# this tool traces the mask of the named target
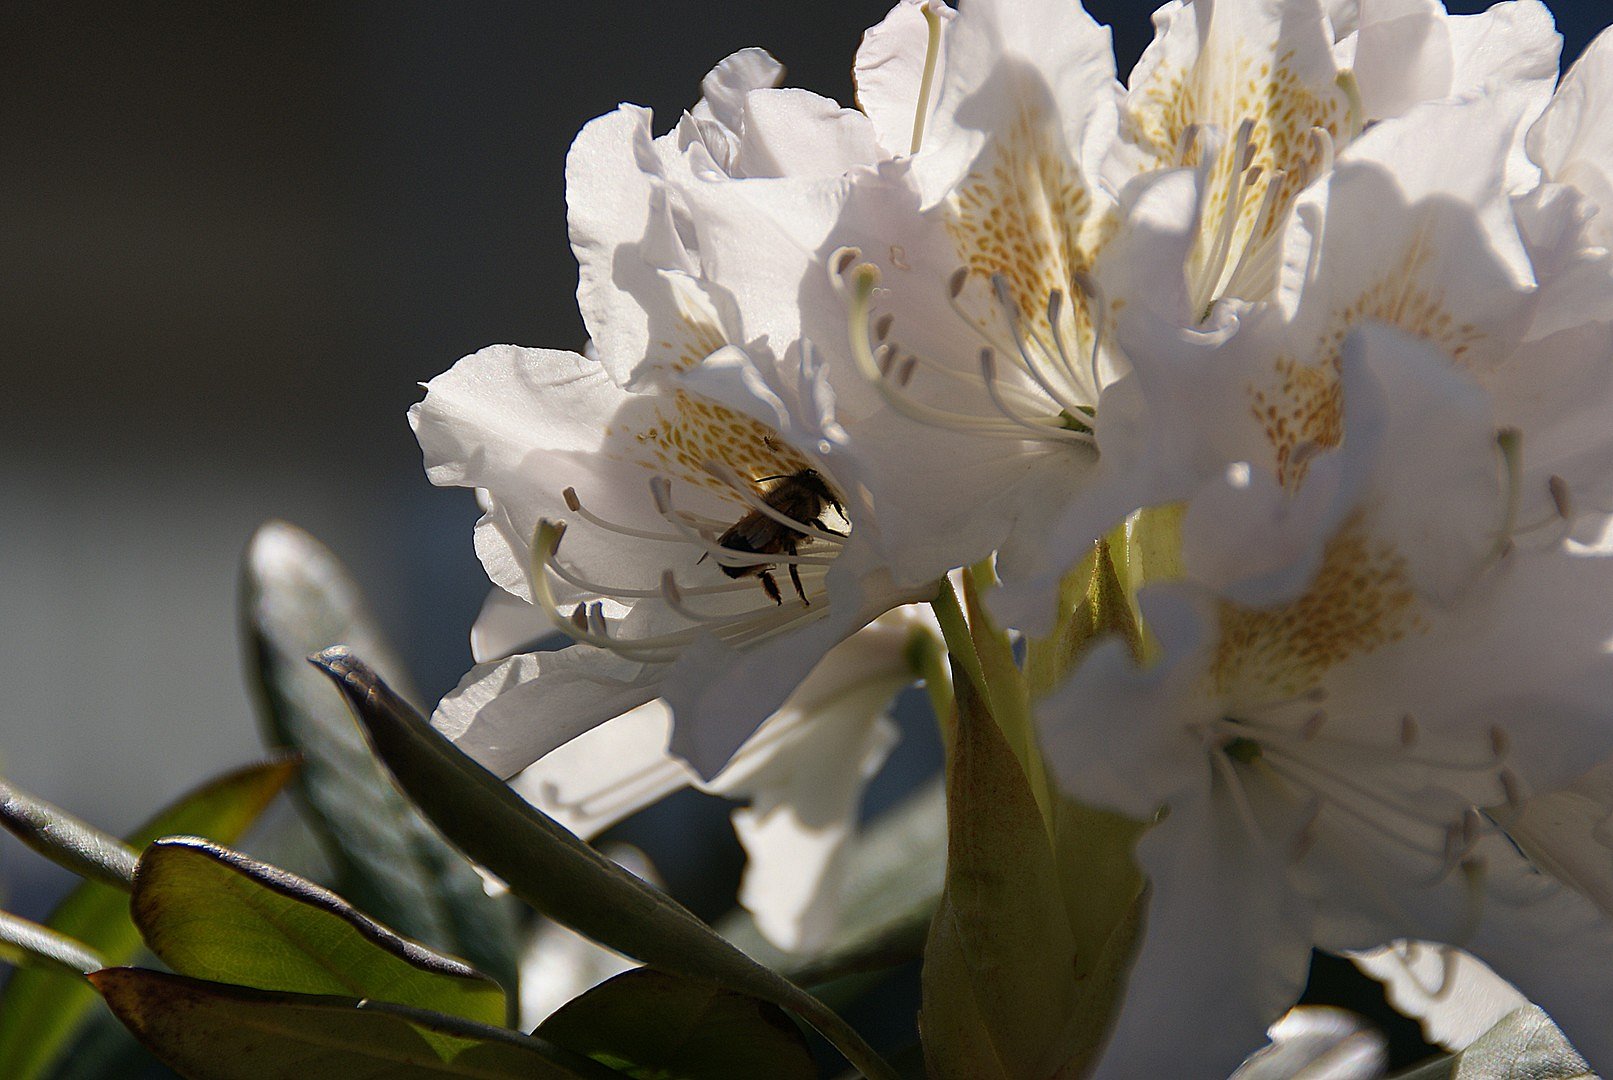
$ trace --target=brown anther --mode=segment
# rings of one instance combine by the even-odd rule
[[[574,513],[579,512],[581,508],[581,504],[574,487],[567,486],[562,493],[565,504],[570,511]]]
[[[1307,742],[1314,741],[1320,734],[1327,720],[1327,714],[1321,710],[1317,710],[1306,719],[1300,731],[1301,739]]]
[[[1563,478],[1557,475],[1552,475],[1548,480],[1548,489],[1557,513],[1563,520],[1570,520],[1573,516],[1571,498],[1567,483]]]
[[[1419,727],[1414,717],[1407,713],[1401,718],[1400,733],[1400,741],[1402,746],[1408,749],[1416,745],[1419,737]]]
[[[888,337],[894,321],[894,313],[885,313],[876,320],[873,327],[876,340],[882,342]]]
[[[949,296],[954,299],[961,295],[970,272],[968,267],[961,267],[953,272],[948,281]]]
[[[1516,810],[1521,806],[1523,801],[1523,793],[1521,783],[1513,772],[1509,769],[1503,769],[1498,772],[1497,778],[1502,789],[1507,807]]]
[[[917,364],[917,357],[909,355],[896,370],[895,381],[898,386],[905,388],[911,379]]]

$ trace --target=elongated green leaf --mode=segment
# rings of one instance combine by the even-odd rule
[[[1596,1075],[1570,1044],[1544,1011],[1532,1004],[1513,1011],[1458,1054],[1444,1056],[1397,1076],[1402,1080],[1513,1080],[1520,1077],[1529,1080],[1596,1080]]]
[[[21,967],[38,967],[70,975],[82,975],[104,966],[104,960],[80,942],[31,921],[0,910],[0,960]]]
[[[269,992],[132,968],[111,968],[89,976],[115,1014],[155,1055],[191,1080],[351,1080],[383,1076],[390,1080],[439,1080],[446,1077],[470,1077],[488,1080],[601,1080],[618,1074],[537,1039],[452,1017],[409,1008],[336,997]]]
[[[0,1000],[0,1060],[7,1063],[11,1080],[29,1080],[44,1075],[51,1061],[64,1050],[97,1002],[97,994],[81,980],[42,971],[15,971]],[[282,758],[234,770],[183,796],[125,839],[136,852],[163,835],[202,834],[227,844],[236,842],[296,772],[295,758]],[[88,880],[76,888],[51,914],[46,925],[93,948],[106,961],[100,965],[130,963],[140,947],[140,936],[129,915],[129,896],[125,890]]]
[[[812,1080],[818,1074],[800,1031],[777,1006],[718,987],[641,967],[614,977],[563,1006],[540,1026],[535,1035],[617,1069],[636,1080],[746,1080],[760,1076],[774,1080]]]
[[[805,991],[747,957],[670,897],[625,871],[538,810],[447,741],[347,649],[333,647],[313,659],[341,685],[381,759],[424,812],[471,857],[504,880],[514,893],[539,911],[639,961],[687,977],[707,981],[784,1006],[815,1027],[871,1078],[891,1078],[892,1072],[844,1021]]]
[[[180,974],[267,990],[350,996],[428,1009],[488,1024],[499,1024],[508,1012],[504,992],[497,983],[456,960],[439,955],[382,927],[334,894],[302,878],[208,842],[192,838],[172,838],[150,845],[140,860],[130,908],[150,950]]]
[[[1005,741],[978,691],[964,678],[955,678],[957,724],[947,780],[948,854],[945,889],[926,944],[921,1022],[931,1073],[942,1080],[1029,1080],[1053,1075],[1061,1063],[1059,1041],[1080,999],[1074,971],[1078,958],[1064,908],[1047,828],[1014,752]]]
[[[0,824],[28,846],[59,865],[85,878],[126,889],[132,880],[137,853],[121,841],[51,804],[0,780]]]
[[[344,643],[362,651],[399,686],[402,671],[365,610],[358,589],[329,550],[301,530],[279,521],[263,525],[250,543],[243,570],[242,595],[248,683],[257,693],[261,723],[270,743],[295,748],[306,758],[297,793],[306,818],[320,837],[337,871],[336,887],[359,908],[413,938],[466,959],[513,989],[516,984],[517,931],[509,905],[488,896],[478,875],[395,789],[385,770],[374,759],[339,694],[305,662],[310,652]]]

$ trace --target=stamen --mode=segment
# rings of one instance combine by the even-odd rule
[[[1330,132],[1320,127],[1312,127],[1309,133],[1313,156],[1320,161],[1315,167],[1315,175],[1326,175],[1333,170],[1335,161],[1335,143]]]
[[[581,503],[574,487],[567,487],[562,494],[568,509],[590,524],[607,531],[636,538],[661,542],[682,542],[682,536],[640,529],[614,523],[591,512]]]
[[[1573,505],[1569,489],[1565,480],[1557,475],[1551,475],[1548,480],[1548,489],[1557,513],[1565,521],[1573,519]]]
[[[1510,553],[1516,529],[1522,481],[1522,471],[1521,430],[1509,427],[1498,431],[1496,440],[1505,472],[1505,498],[1501,525],[1496,543],[1491,554],[1491,561],[1498,561]]]
[[[1000,420],[957,413],[918,402],[902,391],[905,379],[910,379],[917,362],[912,356],[895,368],[895,378],[887,377],[869,346],[872,295],[880,280],[879,270],[871,263],[858,264],[852,275],[848,303],[849,342],[853,358],[861,374],[870,381],[894,410],[919,422],[952,430],[964,430],[980,435],[1025,439],[1023,427],[1005,418]],[[852,249],[841,249],[832,262],[841,266]]]
[[[979,355],[979,361],[982,379],[992,402],[1003,415],[1039,437],[1067,438],[1084,443],[1090,443],[1090,436],[1062,427],[1050,427],[1046,421],[1023,416],[1013,409],[1000,393],[996,372],[995,355],[990,348],[982,348]]]
[[[1072,282],[1083,294],[1087,302],[1087,309],[1093,319],[1093,340],[1088,361],[1088,366],[1091,379],[1090,390],[1091,399],[1095,404],[1100,395],[1103,384],[1099,371],[1099,362],[1102,343],[1108,334],[1108,317],[1109,309],[1104,295],[1095,278],[1085,270],[1078,270],[1072,276]],[[1058,350],[1073,378],[1077,378],[1073,362],[1068,359],[1061,342]]]
[[[910,146],[910,155],[917,154],[921,146],[941,41],[941,22],[939,13],[933,8],[931,3],[927,2],[922,5],[922,12],[927,24],[927,40],[925,62],[922,72]]]

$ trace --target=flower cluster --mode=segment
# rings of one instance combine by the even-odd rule
[[[625,106],[584,128],[567,163],[570,222],[590,343],[584,354],[499,346],[471,355],[434,380],[411,415],[433,482],[478,488],[484,509],[475,546],[497,588],[476,631],[477,667],[437,709],[436,726],[558,818],[587,834],[688,783],[749,802],[735,818],[751,860],[744,899],[779,944],[803,950],[832,934],[838,853],[854,829],[860,785],[889,751],[891,695],[944,669],[921,661],[943,633],[961,676],[967,637],[946,626],[949,572],[989,585],[992,618],[1035,647],[1072,618],[1069,581],[1122,554],[1136,632],[1071,651],[1048,677],[1027,679],[1028,768],[1061,799],[1118,813],[1147,827],[1133,855],[1148,884],[1144,924],[1097,1071],[1112,1076],[1170,1076],[1190,1046],[1196,1075],[1227,1075],[1301,991],[1312,947],[1347,952],[1412,937],[1466,947],[1547,1010],[1590,1061],[1613,1069],[1613,786],[1596,766],[1613,758],[1613,553],[1598,542],[1613,503],[1613,42],[1605,33],[1557,86],[1560,39],[1537,0],[1456,17],[1435,0],[1171,0],[1155,14],[1156,39],[1121,83],[1108,33],[1071,0],[900,2],[857,51],[857,110],[779,83],[783,70],[759,49],[733,54],[705,77],[701,101],[660,136],[646,110]],[[521,651],[551,627],[575,640],[560,652]]]

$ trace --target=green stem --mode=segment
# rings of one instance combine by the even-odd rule
[[[950,580],[943,578],[931,605],[939,623],[946,646],[953,659],[962,667],[982,697],[989,693],[983,668],[975,647],[966,616]]]
[[[132,890],[138,853],[119,839],[92,826],[65,811],[0,780],[0,825],[38,853],[78,875],[126,891]]]

